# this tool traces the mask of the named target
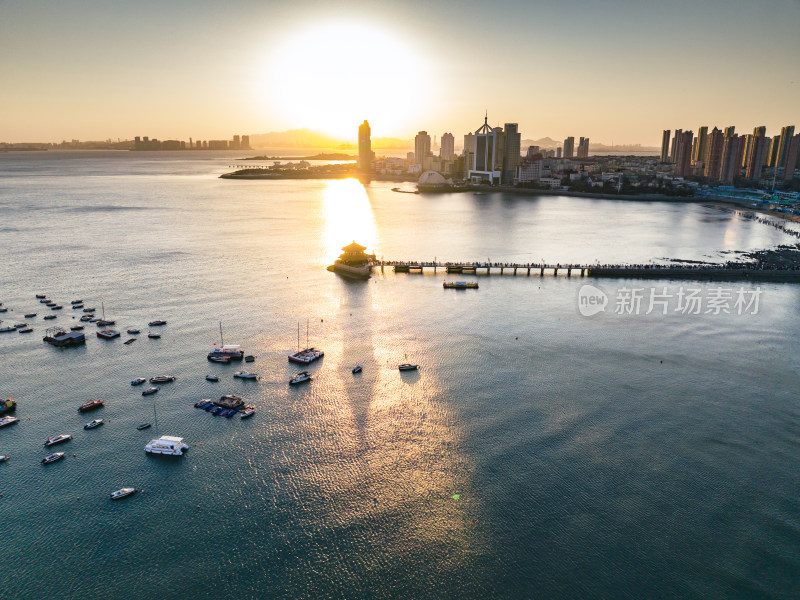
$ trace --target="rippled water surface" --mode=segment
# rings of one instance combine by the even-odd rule
[[[615,315],[613,302],[622,287],[652,288],[652,282],[593,281],[612,298],[608,311],[589,318],[578,312],[579,277],[478,276],[479,291],[442,290],[443,274],[377,274],[368,282],[347,282],[324,270],[344,245],[356,240],[385,258],[525,262],[640,262],[672,258],[717,261],[732,252],[794,241],[780,231],[714,206],[461,194],[430,196],[393,193],[390,184],[347,181],[225,181],[217,178],[236,157],[219,153],[99,153],[0,153],[0,300],[8,307],[3,326],[34,310],[33,334],[0,333],[0,396],[17,399],[20,424],[0,430],[0,453],[13,456],[0,466],[2,598],[169,598],[795,598],[800,592],[800,375],[800,286],[762,284],[758,314],[686,314],[676,311]],[[166,318],[161,340],[101,341],[88,323],[86,347],[58,351],[42,342],[48,309],[35,300],[43,292],[66,305],[52,324],[73,325],[72,298],[100,307],[123,329]],[[251,420],[217,418],[192,407],[195,400],[237,392],[258,409]],[[291,389],[286,382],[297,370],[285,358],[298,344],[299,337],[325,350],[311,383]],[[221,321],[226,343],[239,343],[257,358],[252,365],[214,365],[204,359],[219,337]],[[192,449],[178,460],[147,456],[142,446],[156,434],[183,436]],[[64,461],[43,468],[44,439],[62,433],[72,434]],[[167,373],[178,378],[145,399],[129,380]],[[692,286],[708,297],[721,284],[656,282],[671,295]],[[144,488],[138,496],[111,503],[107,494],[125,485]],[[108,405],[93,415],[78,415],[79,403],[101,396]],[[239,367],[259,372],[258,382],[232,379]],[[420,363],[419,372],[398,373],[400,362]],[[98,416],[106,425],[86,432],[81,425]],[[158,427],[138,432],[135,425],[155,419]],[[220,375],[220,384],[205,382],[207,372]]]

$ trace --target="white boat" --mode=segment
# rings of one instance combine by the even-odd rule
[[[183,437],[163,436],[161,438],[152,440],[144,448],[146,452],[154,454],[171,455],[179,456],[183,454],[183,451],[189,449],[188,445],[183,442]]]
[[[406,363],[398,365],[398,369],[401,371],[408,371],[417,370],[419,367],[419,365],[413,364]]]
[[[133,386],[137,386],[142,384],[146,382],[146,379],[141,377],[135,379],[131,381],[131,385]]]
[[[54,453],[47,456],[41,460],[41,464],[49,464],[57,461],[63,458],[65,454],[62,452],[57,452],[59,453]]]
[[[222,364],[229,364],[231,360],[229,357],[219,356],[210,356],[209,354],[208,359],[209,361]]]
[[[84,429],[86,430],[95,428],[103,424],[103,419],[96,419],[84,425]]]
[[[304,371],[297,374],[297,375],[290,379],[289,384],[294,385],[307,381],[311,381],[312,377],[310,373],[306,371]]]
[[[255,407],[248,407],[243,411],[241,413],[241,418],[243,419],[248,418],[254,415],[255,411]]]
[[[207,358],[213,362],[225,362],[224,358],[228,361],[233,360],[242,360],[244,357],[244,352],[239,345],[226,345],[225,346],[222,331],[221,321],[219,325],[220,331],[220,347],[214,349],[208,353]]]
[[[0,463],[9,460],[10,457],[8,456],[3,455],[1,456],[0,457]]]
[[[302,350],[299,350],[300,333],[299,328],[300,326],[298,321],[298,351],[288,356],[288,361],[299,364],[308,364],[324,356],[324,351],[312,347],[308,347],[308,320],[307,322],[307,339],[306,348]]]
[[[128,496],[135,494],[139,490],[136,488],[122,488],[115,491],[110,494],[110,500],[119,500]]]
[[[7,416],[0,418],[0,428],[8,426],[19,422],[19,419],[15,417],[11,416]]]
[[[254,380],[259,379],[257,374],[244,371],[237,371],[232,375],[236,378]]]
[[[65,442],[73,438],[68,434],[62,434],[52,438],[48,438],[44,445],[49,447],[50,446]]]

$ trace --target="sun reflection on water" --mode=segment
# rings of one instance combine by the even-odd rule
[[[363,185],[356,179],[330,180],[323,192],[322,216],[324,220],[323,236],[324,260],[330,265],[341,253],[341,248],[354,241],[367,247],[367,252],[373,252],[377,241],[376,225],[369,198]]]

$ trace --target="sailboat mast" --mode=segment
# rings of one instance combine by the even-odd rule
[[[308,341],[309,329],[309,320],[307,317],[307,341],[306,346],[308,349],[309,345]]]
[[[221,347],[224,346],[224,343],[222,329],[221,320],[219,323],[220,333],[221,343]]]

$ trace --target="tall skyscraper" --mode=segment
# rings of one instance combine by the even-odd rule
[[[726,184],[731,184],[735,179],[739,177],[741,172],[742,158],[745,146],[743,137],[733,134],[733,135],[724,137],[721,161],[721,171],[719,179]]]
[[[729,126],[724,129],[724,136],[726,137],[730,137],[734,135],[735,133],[735,126],[731,125],[733,126]]]
[[[521,149],[521,135],[518,130],[518,123],[505,123],[504,150],[502,168],[503,173],[502,178],[503,183],[509,184],[513,183],[519,162]]]
[[[370,173],[372,169],[373,155],[371,148],[371,128],[366,119],[358,128],[358,146],[359,150],[358,167],[359,172],[364,173]]]
[[[670,162],[674,164],[676,163],[676,151],[678,142],[680,137],[683,132],[682,129],[675,129],[675,135],[672,142],[671,147],[670,158]]]
[[[704,165],[704,173],[705,177],[716,180],[720,179],[722,167],[722,159],[724,139],[723,132],[715,126],[708,138],[708,149]]]
[[[441,138],[440,157],[444,160],[451,160],[455,157],[454,142],[454,136],[450,133],[444,133]]]
[[[498,157],[502,152],[498,142],[498,133],[502,132],[502,128],[493,128],[488,125],[488,116],[486,116],[484,124],[475,131],[474,138],[474,152],[472,168],[468,172],[468,177],[473,178],[488,179],[490,183],[493,183],[502,177],[502,171],[497,168],[498,162]],[[499,165],[502,169],[502,158]]]
[[[777,150],[777,160],[776,165],[779,167],[785,167],[789,146],[791,144],[795,129],[795,126],[787,126],[782,128],[780,138],[779,146]]]
[[[796,168],[800,167],[800,134],[792,136],[791,140],[787,145],[787,153],[784,168],[784,180],[789,181],[793,178],[794,172]]]
[[[780,142],[781,135],[776,135],[778,136],[773,137],[769,145],[768,152],[765,162],[765,166],[770,167],[777,167],[778,153]]]
[[[681,133],[680,137],[676,145],[675,167],[674,172],[676,176],[684,177],[691,174],[691,165],[693,141],[693,131],[687,131]]]
[[[588,158],[589,154],[589,138],[581,137],[579,143],[577,153],[577,158]]]
[[[766,126],[754,127],[753,137],[750,148],[745,175],[747,179],[760,179],[765,158],[767,154],[768,146],[770,139],[765,137]]]
[[[661,157],[660,159],[662,163],[666,163],[669,159],[670,139],[671,134],[671,130],[663,130],[662,138],[661,153]]]
[[[753,134],[747,134],[744,138],[744,145],[743,152],[741,168],[746,168],[748,163],[749,154],[753,139]]]
[[[705,161],[707,150],[707,144],[708,126],[701,126],[698,130],[692,161],[695,164]]]
[[[426,131],[420,131],[415,137],[415,163],[421,165],[424,163],[424,159],[430,154],[431,144],[431,139],[429,135]]]
[[[574,147],[575,137],[571,136],[564,139],[563,146],[564,149],[563,153],[563,157],[568,159],[573,158],[574,154]]]

